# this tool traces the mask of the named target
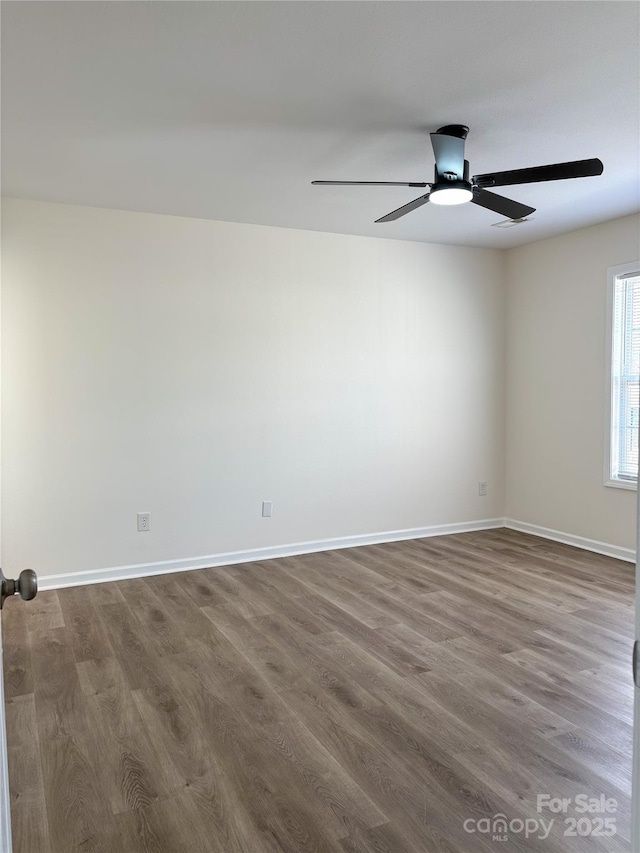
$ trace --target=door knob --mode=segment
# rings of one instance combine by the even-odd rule
[[[6,578],[0,568],[0,586],[1,590],[0,597],[0,610],[4,606],[4,599],[18,593],[23,600],[31,600],[36,596],[38,588],[36,572],[30,569],[26,569],[21,572],[17,580]]]

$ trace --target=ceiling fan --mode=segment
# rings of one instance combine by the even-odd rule
[[[489,191],[485,188],[601,175],[604,169],[602,162],[596,158],[521,169],[475,175],[469,179],[469,163],[464,158],[464,147],[469,128],[463,125],[447,125],[430,134],[435,157],[435,177],[433,183],[421,182],[353,181],[311,181],[315,185],[352,185],[430,187],[429,192],[376,220],[377,223],[393,221],[429,202],[444,205],[456,205],[471,202],[512,219],[521,219],[534,212],[535,208],[525,205]]]

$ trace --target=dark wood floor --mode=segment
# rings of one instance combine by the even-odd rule
[[[633,627],[633,566],[505,529],[375,546],[42,593],[31,603],[9,600],[3,612],[14,853],[73,853],[77,851],[191,853],[298,853],[534,851],[628,851],[632,723],[630,661]],[[566,814],[535,811],[537,794],[561,798],[605,796],[617,800],[617,812],[586,817],[615,817],[616,836],[564,837],[564,817],[581,817],[571,804]],[[475,829],[499,812],[515,823],[502,843]],[[546,841],[522,831],[518,820],[556,817]]]

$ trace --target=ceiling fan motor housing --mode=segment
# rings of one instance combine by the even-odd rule
[[[469,161],[465,159],[461,162],[462,170],[458,167],[454,169],[451,164],[450,166],[441,172],[438,171],[438,163],[436,162],[434,169],[436,183],[441,183],[444,181],[449,181],[462,180],[468,183],[469,179]]]
[[[441,127],[436,132],[440,134],[456,137],[465,140],[470,129],[467,126],[454,124]]]
[[[429,197],[430,201],[436,204],[447,205],[456,205],[465,203],[473,199],[473,190],[469,178],[469,163],[464,158],[464,143],[469,129],[462,125],[450,125],[441,128],[431,136],[436,156],[435,175],[435,182],[431,189]]]
[[[463,170],[462,175],[450,170],[439,173],[436,164],[434,183],[432,186],[432,191],[444,189],[462,189],[472,191],[472,185],[469,179],[469,161],[463,160]]]

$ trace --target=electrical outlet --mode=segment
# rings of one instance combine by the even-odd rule
[[[478,486],[478,492],[479,496],[486,496],[487,494],[487,482],[485,481],[479,481]]]
[[[272,517],[272,501],[262,501],[262,517],[268,518]]]
[[[150,530],[150,512],[145,512],[143,513],[137,513],[137,532],[145,532]]]

